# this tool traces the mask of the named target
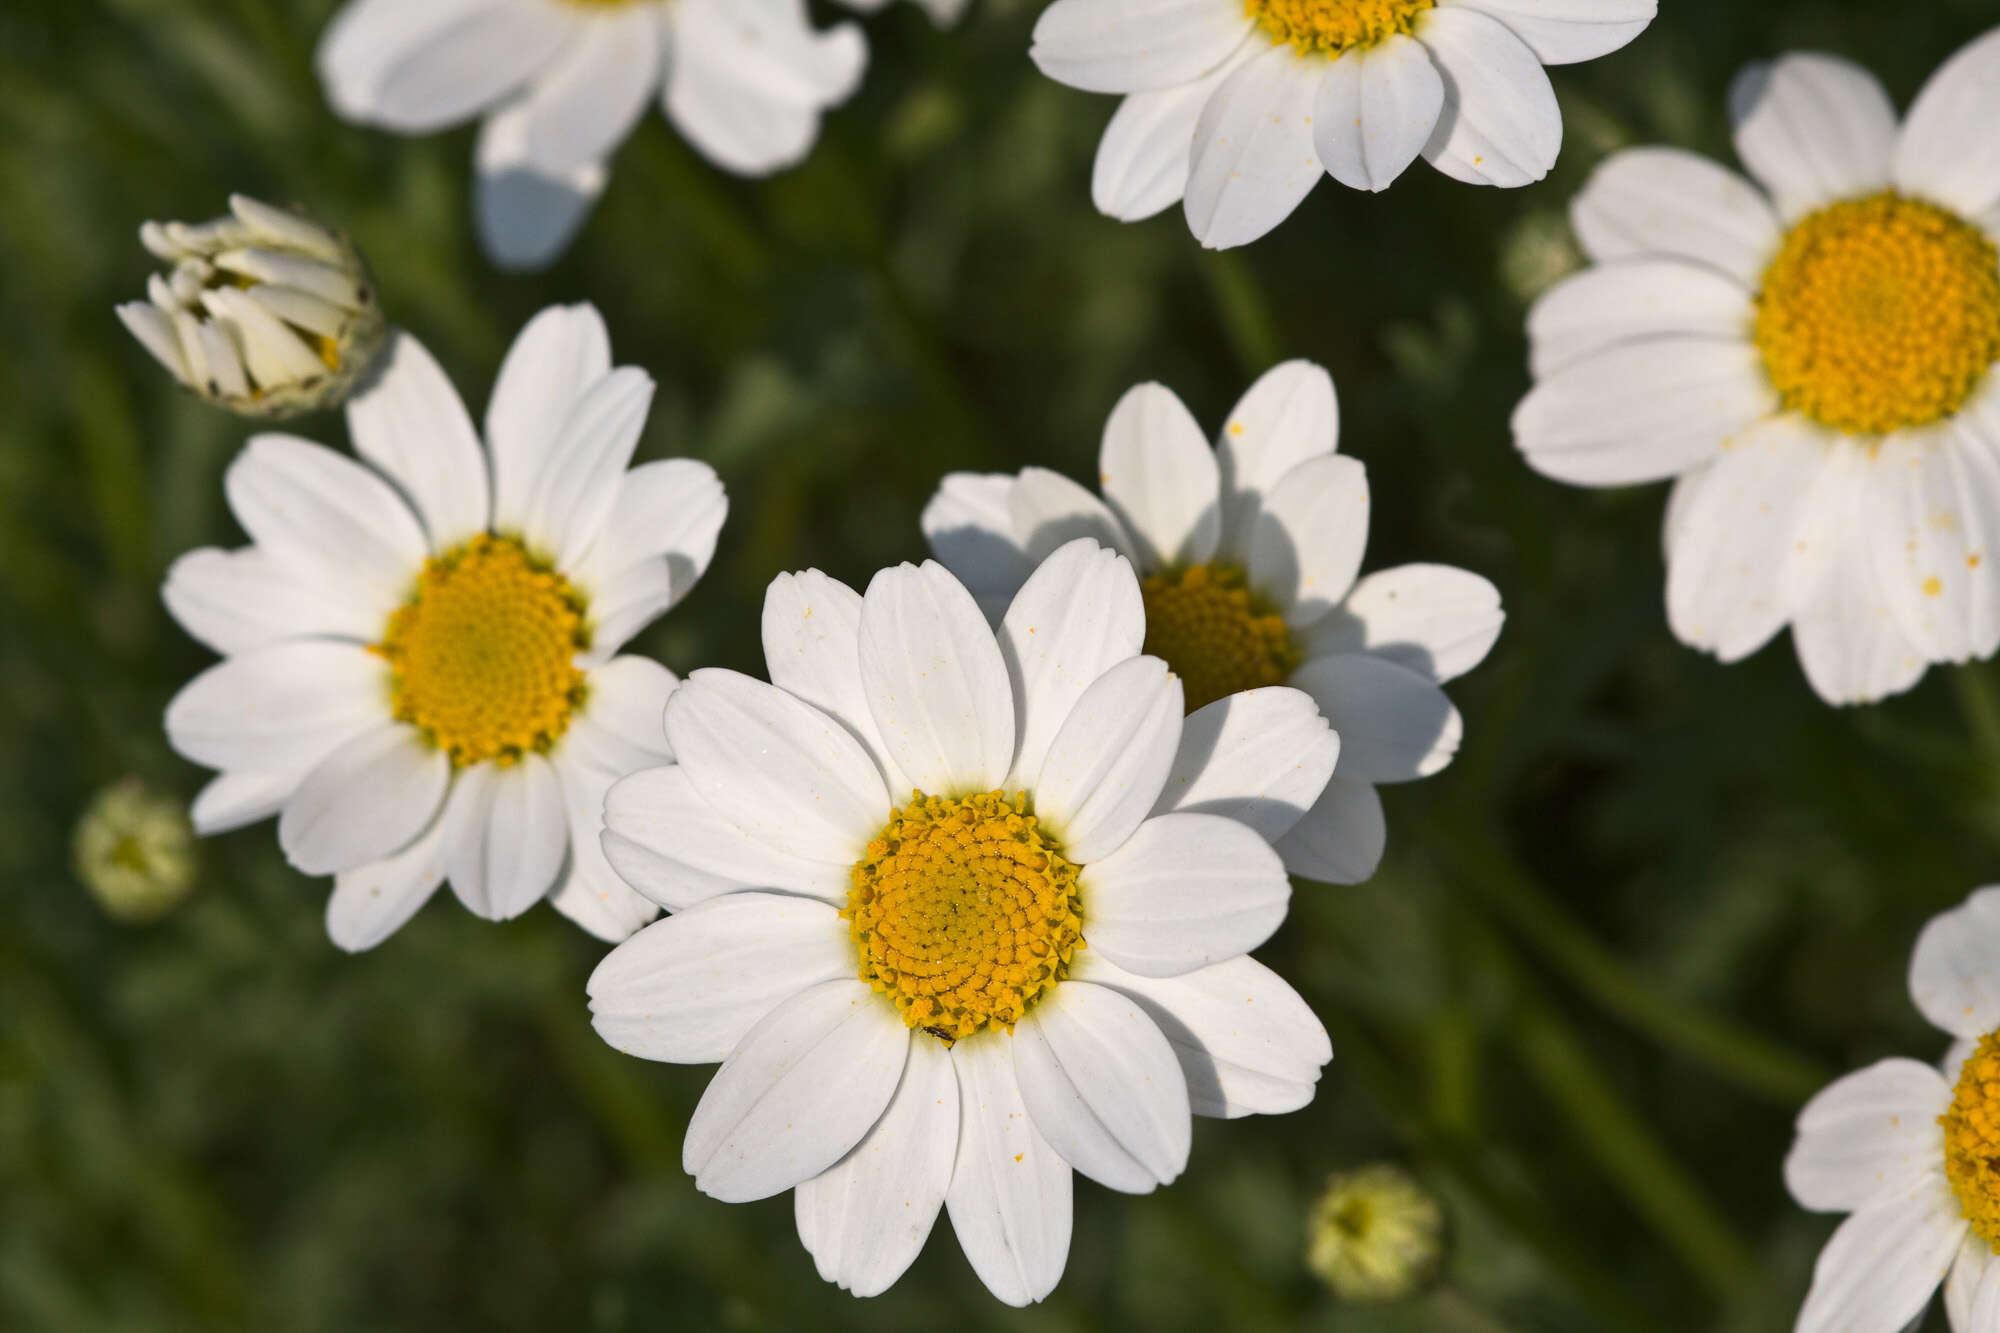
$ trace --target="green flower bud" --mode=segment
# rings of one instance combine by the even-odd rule
[[[109,916],[124,922],[139,923],[157,919],[184,901],[194,888],[197,869],[192,826],[180,802],[148,788],[140,779],[129,777],[98,793],[79,819],[73,835],[74,870]]]
[[[1359,1303],[1391,1303],[1419,1296],[1437,1277],[1445,1254],[1445,1215],[1439,1202],[1408,1172],[1391,1164],[1377,1164],[1333,1176],[1311,1212],[1308,1225],[1307,1264],[1341,1300]]]

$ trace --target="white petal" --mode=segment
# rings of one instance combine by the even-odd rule
[[[205,785],[192,804],[189,813],[190,822],[198,835],[207,836],[230,831],[275,815],[305,776],[302,770],[276,773],[237,772],[221,774]]]
[[[1814,1096],[1799,1113],[1796,1139],[1783,1164],[1787,1188],[1802,1206],[1820,1212],[1853,1212],[1880,1198],[1903,1195],[1943,1165],[1943,1138],[1937,1121],[1952,1102],[1952,1090],[1931,1066],[1911,1059],[1887,1059],[1843,1077]]]
[[[1198,424],[1180,399],[1161,384],[1142,384],[1125,393],[1105,426],[1099,457],[1100,483],[1106,501],[1133,540],[1139,565],[1146,568],[1205,563],[1214,557],[1220,538],[1219,475],[1215,456]]]
[[[813,861],[776,851],[736,827],[700,798],[683,767],[669,766],[639,772],[611,786],[606,798],[604,852],[621,879],[664,908],[679,912],[716,895],[743,888],[767,888],[844,904],[848,895],[852,863]]]
[[[1014,1064],[1024,1103],[1039,1132],[1074,1169],[1108,1187],[1129,1193],[1146,1193],[1177,1178],[1187,1165],[1192,1129],[1187,1088],[1176,1055],[1159,1028],[1134,1000],[1118,992],[1085,983],[1064,983],[1034,1006],[1013,1033]]]
[[[1710,267],[1671,257],[1632,257],[1591,267],[1556,284],[1536,300],[1528,315],[1532,374],[1541,379],[1584,357],[1621,344],[1674,335],[1745,343],[1751,340],[1755,314],[1754,298],[1740,284]]]
[[[1961,906],[1935,916],[1924,928],[1913,950],[1908,987],[1915,1005],[1934,1025],[1957,1037],[1971,1040],[2000,1027],[2000,888],[1990,887],[1973,892]]]
[[[1321,1070],[1334,1055],[1324,1027],[1299,995],[1278,975],[1250,957],[1238,957],[1173,978],[1150,978],[1122,969],[1097,951],[1086,950],[1079,954],[1068,980],[1111,988],[1132,998],[1151,1017],[1171,1045],[1181,1067],[1192,1112],[1199,1115],[1232,1119],[1252,1114],[1282,1114],[1302,1108],[1312,1100]]]
[[[538,78],[526,98],[528,150],[538,168],[556,177],[604,159],[623,142],[659,86],[665,45],[660,16],[653,6],[636,5],[595,14],[581,26],[561,57]]]
[[[857,86],[867,59],[867,45],[858,27],[848,22],[820,33],[812,28],[802,0],[682,0],[669,11],[672,50],[666,82],[665,113],[695,147],[720,167],[745,175],[764,175],[802,161],[816,139],[822,110],[846,100]]]
[[[1316,152],[1330,175],[1351,188],[1380,192],[1388,187],[1417,157],[1431,137],[1444,108],[1445,90],[1442,78],[1423,45],[1403,34],[1392,34],[1373,47],[1351,51],[1331,63],[1318,89],[1314,118]]]
[[[1613,347],[1574,362],[1539,382],[1516,409],[1511,420],[1516,443],[1535,469],[1554,479],[1580,485],[1611,486],[1661,480],[1720,457],[1727,441],[1778,410],[1777,396],[1764,373],[1760,353],[1751,345],[1682,338],[1660,338]]]
[[[1310,628],[1302,645],[1307,659],[1339,652],[1369,652],[1444,683],[1479,665],[1496,641],[1506,618],[1498,591],[1486,578],[1457,568],[1432,564],[1412,564],[1370,574],[1361,579],[1336,611]]]
[[[1903,1197],[1881,1200],[1843,1222],[1821,1253],[1815,1267],[1813,1283],[1795,1327],[1795,1333],[1848,1333],[1855,1330],[1898,1330],[1923,1311],[1951,1265],[1967,1227],[1941,1170]]]
[[[292,866],[307,874],[333,874],[388,857],[401,850],[428,827],[443,800],[451,778],[451,764],[443,752],[426,744],[412,727],[386,721],[343,744],[313,769],[284,807],[278,829],[280,844]]]
[[[1382,658],[1364,654],[1341,654],[1307,661],[1288,682],[1312,696],[1342,739],[1337,774],[1343,779],[1371,783],[1402,782],[1429,776],[1449,765],[1462,737],[1462,719],[1439,686],[1426,677]]]
[[[651,377],[634,368],[621,366],[580,395],[530,486],[521,528],[532,546],[552,552],[559,569],[575,568],[605,526],[646,420],[655,388]]]
[[[859,1297],[875,1296],[888,1289],[914,1261],[931,1232],[951,1181],[959,1131],[960,1114],[958,1080],[948,1051],[942,1043],[914,1037],[902,1079],[886,1111],[866,1138],[836,1166],[796,1187],[795,1215],[802,1242],[813,1256],[820,1276]]]
[[[589,595],[589,650],[578,657],[578,664],[588,669],[599,665],[624,648],[631,639],[675,605],[685,588],[676,586],[673,570],[666,560],[647,560],[601,582]]]
[[[935,557],[966,585],[990,616],[995,619],[1035,567],[1015,537],[1009,510],[1010,496],[1016,480],[1014,474],[982,474],[958,472],[947,474],[921,514],[921,528]]]
[[[940,565],[928,560],[922,567],[904,565],[877,573],[864,597],[858,643],[860,678],[870,712],[889,757],[916,788],[930,795],[957,795],[992,791],[1004,781],[1014,749],[1015,719],[1008,673],[992,630],[968,591]]]
[[[1012,687],[1018,738],[1008,788],[1028,783],[1041,773],[1051,742],[1086,690],[1110,668],[1139,654],[1144,640],[1145,613],[1137,579],[1125,558],[1084,537],[1062,547],[1039,566],[1011,602],[996,634]]]
[[[1944,1303],[1953,1333],[1987,1333],[2000,1326],[2000,1260],[1988,1242],[1968,1229],[1948,1276],[1944,1291]]]
[[[593,305],[551,306],[538,313],[517,335],[500,369],[486,416],[486,436],[493,455],[496,529],[516,532],[524,526],[532,488],[554,450],[563,427],[586,392],[611,371],[609,342],[604,323]]]
[[[1125,96],[1107,126],[1094,160],[1091,188],[1093,202],[1102,214],[1124,221],[1139,221],[1156,215],[1183,199],[1189,174],[1194,132],[1202,110],[1221,83],[1247,60],[1266,47],[1254,35],[1241,43],[1233,54],[1197,80]]]
[[[589,163],[555,174],[536,166],[529,152],[529,104],[523,99],[498,110],[484,121],[475,149],[477,230],[482,250],[497,267],[511,271],[537,271],[555,262],[581,227],[609,181],[604,163]]]
[[[1152,812],[1158,815],[1177,810],[1220,815],[1239,821],[1273,843],[1291,829],[1318,800],[1336,765],[1341,743],[1308,694],[1283,686],[1243,691],[1212,702],[1187,717],[1172,768]]]
[[[1386,846],[1386,822],[1379,795],[1373,785],[1336,776],[1330,780],[1314,805],[1275,845],[1289,873],[1305,878],[1342,885],[1365,883],[1379,867]]]
[[[352,953],[374,948],[399,929],[430,899],[444,877],[444,821],[439,817],[425,833],[392,857],[337,874],[326,912],[327,935],[337,947]]]
[[[590,774],[601,788],[626,776],[674,759],[664,728],[665,704],[680,684],[674,674],[650,659],[623,655],[591,669],[586,676],[584,704],[572,717],[568,730],[549,755],[563,766]]]
[[[753,1027],[784,1002],[820,983],[854,977],[857,964],[846,926],[833,907],[818,901],[766,893],[747,892],[722,895],[648,926],[617,947],[597,967],[587,983],[593,1027],[612,1048],[646,1059],[682,1063],[708,1063],[727,1059]]]
[[[1322,59],[1301,57],[1287,45],[1272,45],[1230,75],[1210,98],[1197,122],[1183,209],[1191,231],[1204,247],[1219,249],[1243,245],[1266,234],[1291,214],[1324,173],[1314,145],[1312,123],[1318,86],[1326,66]]]
[[[160,307],[148,301],[133,301],[119,304],[114,311],[127,329],[154,358],[180,381],[192,387],[196,382],[172,320]]]
[[[1008,510],[1011,529],[1032,562],[1039,563],[1061,547],[1080,538],[1088,538],[1130,557],[1134,552],[1132,542],[1111,510],[1095,495],[1071,479],[1044,468],[1032,467],[1023,470],[1008,494]]]
[[[371,639],[382,633],[383,624],[336,602],[330,602],[274,564],[261,550],[253,546],[229,551],[206,547],[180,556],[170,568],[162,590],[163,601],[177,622],[191,635],[222,655],[241,654],[288,638],[328,636]]]
[[[889,756],[868,706],[861,676],[859,642],[864,599],[845,584],[814,569],[798,574],[780,574],[767,588],[762,617],[764,651],[771,682],[840,721],[886,770],[883,775],[890,790],[901,794],[914,785]]]
[[[1131,0],[1107,5],[1098,0],[1058,0],[1042,13],[1035,26],[1030,56],[1046,76],[1072,87],[1094,92],[1121,93],[1168,87],[1195,79],[1225,59],[1241,42],[1253,23],[1240,6],[1207,0]]]
[[[272,563],[362,617],[371,615],[378,628],[404,599],[428,556],[424,535],[410,509],[387,483],[364,467],[320,445],[288,436],[262,435],[254,438],[224,475],[230,509]]]
[[[1288,907],[1290,887],[1278,857],[1254,830],[1217,815],[1176,813],[1148,819],[1114,855],[1085,868],[1081,877],[1088,947],[1127,969],[1145,976],[1177,976],[1245,953],[1264,942],[1280,924]]]
[[[347,119],[366,120],[372,116],[382,78],[391,69],[469,13],[496,5],[502,0],[436,0],[416,6],[405,0],[351,0],[330,21],[315,55],[315,65],[334,110]]]
[[[725,1202],[748,1202],[788,1190],[833,1166],[863,1139],[883,1113],[900,1080],[912,1039],[893,1006],[859,980],[849,978],[818,983],[782,1002],[751,1028],[714,1076],[688,1123],[682,1163],[704,1193]]]
[[[573,581],[588,588],[647,561],[664,560],[677,598],[693,588],[711,562],[728,509],[726,492],[711,466],[697,460],[678,458],[644,463],[625,473],[618,483],[615,500]]]
[[[175,696],[164,715],[167,735],[177,753],[212,768],[268,773],[303,773],[357,733],[389,718],[388,671],[384,661],[356,644],[290,639],[229,658],[199,675]]]
[[[602,850],[604,806],[611,780],[602,772],[572,761],[566,753],[558,750],[552,759],[562,786],[570,833],[570,858],[566,872],[549,897],[550,905],[594,936],[614,944],[624,940],[658,915],[658,905],[627,885],[610,866]]]
[[[1308,361],[1296,360],[1282,364],[1263,374],[1234,407],[1221,432],[1216,446],[1224,504],[1224,547],[1241,562],[1248,562],[1257,513],[1267,492],[1299,463],[1336,451],[1340,415],[1335,388],[1328,371]]]
[[[1837,200],[1856,198],[1886,189],[1897,132],[1896,112],[1880,82],[1862,66],[1838,57],[1816,53],[1789,53],[1773,61],[1749,65],[1733,81],[1729,96],[1737,153],[1754,176],[1769,190],[1781,216],[1789,222]]]
[[[1801,578],[1795,568],[1810,497],[1827,461],[1826,443],[1793,413],[1770,420],[1732,440],[1677,518],[1677,535],[1669,559],[1667,602],[1669,623],[1678,638],[1729,663],[1758,650],[1786,623],[1795,607],[1787,591]]]
[[[486,459],[462,402],[437,361],[414,337],[398,330],[391,338],[382,361],[365,388],[347,401],[346,413],[355,450],[402,488],[428,532],[431,551],[441,553],[486,530],[491,516]]]
[[[1571,205],[1571,222],[1586,253],[1599,262],[1629,257],[1674,256],[1710,266],[1753,290],[1782,242],[1781,227],[1766,198],[1744,178],[1696,154],[1673,148],[1643,147],[1621,150],[1602,161]]]
[[[851,864],[888,819],[892,808],[876,766],[859,742],[834,719],[779,689],[734,672],[707,669],[693,673],[667,704],[667,736],[695,788],[716,811],[771,848],[810,860]]]
[[[1307,459],[1282,477],[1264,497],[1251,536],[1249,575],[1253,587],[1283,611],[1286,622],[1295,629],[1310,626],[1331,612],[1353,586],[1362,561],[1368,536],[1370,497],[1365,469],[1359,461],[1339,454]]]
[[[1895,153],[1892,175],[1899,190],[1941,203],[1965,216],[1977,217],[2000,203],[2000,143],[1990,131],[2000,113],[2000,29],[1990,30],[1960,49],[1931,76],[1907,112]]]
[[[457,784],[470,790],[455,794],[446,819],[446,871],[457,897],[474,914],[489,920],[509,920],[527,911],[552,889],[569,846],[570,833],[560,781],[547,759],[530,752],[511,765],[478,764],[458,774]]]
[[[1011,1038],[990,1030],[954,1044],[950,1053],[958,1079],[961,1118],[955,1164],[946,1203],[956,1236],[972,1268],[994,1297],[1018,1308],[1047,1297],[1061,1278],[1072,1234],[1072,1170],[1037,1131],[1024,1105],[1013,1067]]]
[[[1641,33],[1657,14],[1657,0],[1441,0],[1444,5],[1462,5],[1486,13],[1502,22],[1531,48],[1539,61],[1547,66],[1593,60],[1623,47]]]
[[[1157,657],[1133,657],[1109,669],[1084,692],[1055,736],[1032,790],[1038,819],[1063,843],[1064,855],[1077,864],[1090,864],[1113,854],[1131,838],[1159,797],[1178,748],[1185,710],[1180,682]]]
[[[1423,151],[1425,158],[1446,175],[1467,183],[1519,187],[1542,179],[1554,165],[1562,142],[1562,119],[1550,82],[1534,52],[1505,23],[1469,8],[1434,8],[1418,27],[1418,37],[1438,67],[1444,83],[1444,108]]]
[[[473,9],[431,35],[382,72],[369,109],[370,119],[388,128],[408,134],[428,133],[460,123],[499,102],[546,66],[567,42],[574,22],[557,7],[526,0],[507,0]]]
[[[1934,432],[1885,438],[1873,454],[1863,502],[1870,524],[1877,576],[1904,631],[1935,662],[1990,657],[2000,643],[2000,456],[1979,431],[1960,418]]]

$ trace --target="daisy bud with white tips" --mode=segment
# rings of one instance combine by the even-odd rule
[[[975,1272],[997,1299],[1019,1306],[1046,1298],[1065,1270],[1075,1172],[1120,1192],[1147,1193],[1179,1177],[1191,1152],[1191,1117],[1290,1112],[1309,1104],[1332,1046],[1309,1006],[1274,972],[1248,957],[1283,921],[1291,892],[1281,861],[1255,827],[1226,815],[1286,781],[1303,751],[1338,747],[1310,706],[1247,711],[1236,739],[1184,760],[1182,682],[1141,648],[1145,622],[1131,563],[1086,539],[1060,547],[1026,580],[996,629],[960,581],[935,562],[880,571],[862,594],[816,571],[779,577],[768,590],[762,622],[770,684],[728,671],[697,671],[667,705],[664,734],[677,762],[626,778],[606,798],[604,853],[625,881],[674,914],[618,947],[588,985],[596,1029],[612,1046],[649,1059],[721,1065],[689,1122],[683,1160],[702,1192],[735,1203],[795,1190],[796,1229],[823,1277],[863,1297],[888,1289],[917,1256],[942,1209]]]
[[[141,243],[171,269],[148,280],[148,300],[118,306],[117,315],[139,342],[185,386],[204,399],[245,417],[277,420],[338,406],[354,388],[383,345],[386,329],[374,282],[361,255],[346,237],[295,211],[234,194],[228,215],[200,224],[148,222],[140,230]]]
[[[1343,1301],[1359,1304],[1387,1304],[1413,1299],[1435,1281],[1446,1253],[1446,1217],[1440,1202],[1415,1178],[1397,1165],[1381,1163],[1333,1176],[1310,1214],[1307,1235],[1307,1266]]]
[[[186,900],[194,889],[198,867],[192,827],[181,803],[132,776],[101,791],[81,815],[73,833],[74,870],[107,915],[130,925],[157,920]]]

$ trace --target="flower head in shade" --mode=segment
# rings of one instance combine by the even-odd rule
[[[1681,641],[1731,662],[1751,654],[1789,624],[1806,677],[1828,703],[1869,702],[1912,686],[1930,664],[1992,655],[2000,638],[2000,377],[1991,372],[2000,355],[2000,162],[1987,148],[2000,106],[2000,29],[1962,49],[1929,80],[1900,126],[1886,93],[1865,69],[1828,55],[1792,55],[1744,71],[1731,93],[1737,151],[1756,182],[1681,150],[1638,147],[1608,158],[1572,206],[1574,227],[1595,265],[1544,294],[1529,316],[1535,387],[1514,413],[1514,436],[1531,465],[1557,480],[1604,487],[1675,478],[1665,529],[1668,622]]]
[[[676,679],[660,665],[617,650],[688,591],[707,565],[727,508],[721,485],[706,464],[678,458],[629,468],[654,388],[642,371],[612,367],[605,328],[593,308],[546,309],[523,330],[502,367],[481,437],[436,361],[407,333],[392,338],[383,373],[346,406],[358,461],[293,436],[257,436],[227,472],[227,499],[253,544],[191,552],[171,568],[163,597],[180,624],[226,658],[180,691],[165,715],[169,739],[184,756],[221,771],[193,804],[196,828],[210,834],[277,814],[279,843],[298,870],[335,876],[328,931],[342,948],[367,949],[400,927],[446,878],[467,908],[491,920],[517,916],[543,897],[597,935],[619,940],[655,914],[605,866],[598,842],[603,793],[618,778],[669,757],[657,720]]]
[[[197,867],[193,833],[182,804],[132,776],[102,790],[80,816],[73,835],[73,860],[77,875],[110,917],[135,924],[157,919],[185,901],[195,886]]]
[[[1504,620],[1498,592],[1480,576],[1442,565],[1409,565],[1358,578],[1369,529],[1369,490],[1363,465],[1337,453],[1338,415],[1334,385],[1323,368],[1293,361],[1266,373],[1234,408],[1213,449],[1180,399],[1159,384],[1139,385],[1118,404],[1105,428],[1098,465],[1103,498],[1056,472],[1032,467],[1017,474],[948,476],[924,512],[923,527],[934,552],[992,609],[1004,605],[1035,562],[1061,541],[1086,534],[1129,556],[1143,578],[1147,651],[1163,658],[1185,683],[1190,748],[1200,749],[1227,718],[1262,712],[1267,687],[1288,685],[1310,697],[1342,737],[1337,769],[1316,801],[1302,805],[1275,792],[1251,816],[1279,848],[1291,873],[1335,883],[1358,883],[1373,874],[1385,847],[1385,822],[1375,785],[1423,778],[1447,766],[1459,745],[1462,721],[1440,686],[1483,660]]]
[[[798,1232],[824,1277],[862,1296],[886,1290],[918,1254],[942,1205],[973,1268],[996,1297],[1019,1306],[1048,1295],[1067,1262],[1073,1169],[1117,1190],[1144,1193],[1179,1176],[1190,1152],[1190,1116],[1285,1112],[1307,1104],[1331,1051],[1322,1025],[1283,980],[1247,956],[1284,918],[1290,889],[1279,859],[1251,826],[1191,805],[1255,799],[1306,751],[1333,743],[1309,705],[1262,718],[1194,764],[1182,758],[1182,682],[1140,649],[1144,626],[1138,583],[1126,560],[1084,539],[1061,547],[1027,580],[996,631],[958,580],[935,562],[881,571],[863,596],[817,572],[779,577],[768,592],[762,625],[772,685],[727,671],[697,671],[669,702],[665,729],[678,762],[619,782],[606,801],[606,855],[630,883],[675,913],[613,951],[589,982],[596,1027],[610,1044],[644,1058],[721,1065],[688,1125],[683,1162],[707,1194],[742,1202],[794,1189]]]
[[[381,349],[386,329],[373,280],[361,255],[346,238],[302,214],[235,194],[229,215],[199,224],[147,222],[139,232],[143,245],[172,269],[149,279],[148,301],[119,305],[117,315],[139,342],[187,388],[213,403],[250,418],[282,419],[338,405],[349,394]]]
[[[1946,1314],[1955,1333],[1989,1333],[2000,1324],[2000,888],[1987,887],[1926,925],[1912,956],[1908,986],[1917,1009],[1955,1040],[1941,1067],[1905,1058],[1889,1058],[1837,1080],[1812,1099],[1800,1113],[1794,1144],[1783,1166],[1792,1197],[1807,1209],[1848,1214],[1820,1254],[1809,1293],[1796,1325],[1796,1333],[1898,1333],[1921,1315],[1942,1282]]]
[[[1283,221],[1326,174],[1355,189],[1383,191],[1420,155],[1454,180],[1510,187],[1526,185],[1544,177],[1556,160],[1564,127],[1545,66],[1590,60],[1621,48],[1654,18],[1658,0],[1082,0],[1056,0],[1037,22],[1031,55],[1045,74],[1072,87],[1125,97],[1100,143],[1091,190],[1101,213],[1136,222],[1181,201],[1192,234],[1205,246],[1222,249],[1255,241]]]
[[[1446,1219],[1442,1205],[1411,1174],[1396,1165],[1381,1163],[1333,1176],[1311,1211],[1308,1228],[1307,1266],[1343,1301],[1379,1304],[1406,1301],[1418,1295],[1436,1279],[1444,1259]]]
[[[478,235],[489,257],[505,268],[539,268],[560,256],[607,182],[609,160],[656,95],[672,123],[710,162],[739,175],[762,176],[803,161],[817,137],[821,114],[853,93],[866,62],[866,40],[851,22],[823,32],[813,28],[804,0],[350,0],[329,25],[317,55],[319,73],[333,109],[351,121],[419,135],[482,119],[476,154]]]

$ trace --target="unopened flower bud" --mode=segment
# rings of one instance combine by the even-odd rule
[[[110,917],[135,924],[159,918],[186,899],[194,887],[197,869],[193,830],[181,803],[152,789],[137,778],[127,778],[97,794],[74,828],[73,851],[76,873]]]
[[[1438,1275],[1445,1252],[1445,1215],[1438,1201],[1408,1172],[1391,1164],[1377,1164],[1333,1176],[1311,1212],[1308,1225],[1307,1264],[1341,1300],[1359,1303],[1388,1303],[1411,1299],[1424,1291]]]
[[[339,405],[384,344],[385,326],[373,281],[361,256],[348,239],[300,213],[232,195],[229,215],[199,224],[147,222],[139,233],[144,246],[172,268],[149,279],[147,301],[121,304],[116,312],[138,341],[186,386],[200,396],[243,416],[275,420]]]

